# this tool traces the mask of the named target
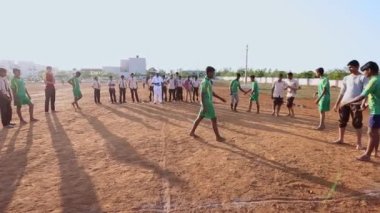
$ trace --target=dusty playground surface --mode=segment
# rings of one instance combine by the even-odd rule
[[[103,85],[101,101],[103,105],[94,105],[92,90],[88,84],[82,84],[83,98],[80,103],[82,111],[74,112],[71,105],[72,93],[68,85],[59,85],[57,89],[57,114],[44,114],[44,87],[39,84],[28,84],[29,89],[36,107],[36,117],[39,122],[9,130],[0,130],[0,212],[210,212],[308,212],[312,211],[357,212],[380,211],[380,158],[368,163],[359,162],[354,159],[363,152],[355,150],[355,139],[353,129],[349,126],[346,138],[347,145],[340,146],[329,143],[337,137],[337,114],[332,111],[327,114],[327,130],[321,132],[310,129],[318,123],[318,115],[312,100],[296,100],[297,105],[301,103],[306,107],[296,109],[296,118],[281,117],[275,118],[270,115],[271,103],[267,95],[261,95],[262,114],[246,113],[248,96],[241,95],[240,113],[234,113],[229,110],[229,103],[225,104],[215,101],[221,134],[227,139],[225,143],[216,143],[210,122],[206,121],[198,129],[199,140],[187,136],[200,107],[196,104],[184,103],[169,103],[161,106],[148,103],[115,105],[109,104],[107,90]],[[214,90],[229,100],[227,87],[218,86]],[[147,91],[140,88],[139,94],[142,99],[147,100]],[[367,136],[363,137],[363,144],[367,145]],[[23,114],[28,118],[26,106]],[[369,116],[365,116],[365,127]],[[13,121],[18,121],[15,113]],[[131,100],[128,92],[127,102]],[[285,116],[285,107],[281,112]]]

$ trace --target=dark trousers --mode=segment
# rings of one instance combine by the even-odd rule
[[[2,125],[5,126],[9,125],[12,119],[12,114],[11,101],[6,99],[7,98],[1,97],[0,98],[0,107],[1,115]]]
[[[100,89],[94,89],[94,97],[95,103],[100,103]]]
[[[119,88],[120,93],[119,100],[120,103],[126,103],[126,88]]]
[[[183,101],[183,88],[181,87],[177,87],[176,92],[176,100],[179,101]]]
[[[45,112],[48,112],[49,110],[49,102],[51,105],[51,110],[54,111],[55,111],[55,97],[56,93],[55,88],[46,88],[45,91]]]
[[[174,100],[176,100],[175,93],[175,89],[169,89],[169,101]]]
[[[110,88],[109,90],[110,98],[112,103],[117,103],[116,98],[116,92],[115,88]]]
[[[162,89],[162,100],[166,102],[167,102],[167,86],[163,86]]]
[[[135,102],[135,97],[136,99],[136,101],[139,102],[139,97],[138,96],[137,89],[130,89],[132,101]]]
[[[154,96],[153,86],[150,86],[149,89],[149,97],[150,103],[152,101],[152,97]]]
[[[198,102],[199,96],[199,88],[198,87],[194,87],[193,94],[193,101],[195,101],[195,95],[197,98],[196,99]]]
[[[346,105],[340,108],[339,111],[339,118],[340,116],[339,122],[339,126],[340,128],[344,128],[346,127],[350,117],[352,118],[352,124],[355,129],[361,129],[363,125],[362,120],[363,122],[363,117],[362,112],[360,109],[360,105],[356,105],[352,104],[353,105]]]

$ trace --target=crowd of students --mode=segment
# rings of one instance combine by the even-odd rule
[[[363,117],[362,113],[368,106],[370,112],[368,127],[369,142],[365,153],[356,159],[369,162],[372,152],[378,156],[380,119],[380,80],[378,76],[379,68],[377,64],[371,61],[360,67],[358,60],[352,60],[347,65],[351,74],[344,77],[339,95],[333,110],[339,113],[339,138],[334,143],[343,145],[346,126],[350,117],[357,136],[357,150],[363,149],[361,138],[362,137]],[[177,73],[166,78],[158,73],[148,78],[146,82],[149,90],[149,100],[155,104],[167,101],[200,101],[201,105],[200,111],[190,132],[190,136],[198,137],[195,132],[200,122],[205,118],[212,120],[212,125],[217,141],[223,142],[225,140],[219,133],[213,100],[213,96],[224,102],[227,101],[215,93],[212,88],[215,69],[209,66],[206,70],[206,76],[201,82],[197,77],[184,79]],[[4,128],[12,128],[16,125],[12,121],[12,110],[11,103],[13,99],[21,125],[27,123],[21,113],[21,108],[24,104],[29,106],[30,123],[38,121],[33,115],[34,106],[24,82],[20,77],[21,73],[19,69],[13,69],[14,76],[9,86],[7,78],[7,70],[0,67],[0,101],[1,117]],[[271,96],[273,102],[272,115],[278,117],[285,98],[289,117],[295,117],[294,106],[297,90],[301,89],[297,80],[293,78],[293,74],[289,72],[285,81],[283,74],[279,75],[277,80],[272,83]],[[315,103],[318,107],[320,118],[319,125],[313,129],[321,131],[325,129],[325,113],[330,111],[330,88],[329,81],[322,68],[317,68],[314,73],[320,79],[315,96]],[[260,106],[259,102],[260,92],[259,85],[254,75],[250,76],[251,86],[247,91],[240,86],[240,76],[238,72],[236,78],[230,84],[231,110],[236,113],[239,101],[239,91],[249,95],[249,104],[247,112],[251,112],[253,102],[256,102],[256,113],[260,114]],[[133,72],[127,80],[124,76],[117,82],[110,76],[107,84],[111,103],[117,103],[116,94],[116,87],[119,87],[119,103],[126,103],[126,89],[130,90],[132,102],[140,102],[138,94],[138,81]],[[47,67],[45,79],[45,112],[49,113],[49,105],[52,112],[55,113],[55,81],[51,67]],[[74,100],[72,104],[75,110],[80,110],[78,102],[82,97],[80,86],[80,72],[76,72],[74,77],[67,82],[72,85]],[[101,82],[95,77],[92,86],[94,90],[94,100],[96,104],[101,104],[100,98]],[[182,96],[185,90],[185,100]],[[359,69],[364,72],[364,75],[360,73]]]

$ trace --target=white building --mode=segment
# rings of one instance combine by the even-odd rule
[[[121,67],[111,66],[105,66],[101,68],[104,70],[103,71],[112,73],[119,74],[121,71]]]
[[[141,58],[138,56],[135,57],[137,58],[130,58],[126,60],[125,59],[121,60],[120,65],[122,73],[123,72],[125,72],[137,74],[146,74],[146,60],[145,58]]]

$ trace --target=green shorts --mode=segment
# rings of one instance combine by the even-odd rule
[[[199,116],[203,117],[207,119],[215,119],[216,117],[215,109],[214,108],[213,104],[207,104],[206,106],[206,110],[208,111],[204,111],[204,107],[202,105],[199,113]]]
[[[28,105],[32,103],[30,99],[25,95],[23,95],[15,97],[14,101],[14,105],[17,106]]]
[[[321,99],[318,105],[320,107],[318,108],[320,112],[325,112],[330,111],[330,99],[328,98],[326,99]]]
[[[81,93],[80,89],[74,89],[73,92],[74,97],[77,98],[81,98],[82,97],[82,93]]]
[[[259,99],[259,95],[254,95],[250,97],[250,100],[253,101],[258,102]]]

